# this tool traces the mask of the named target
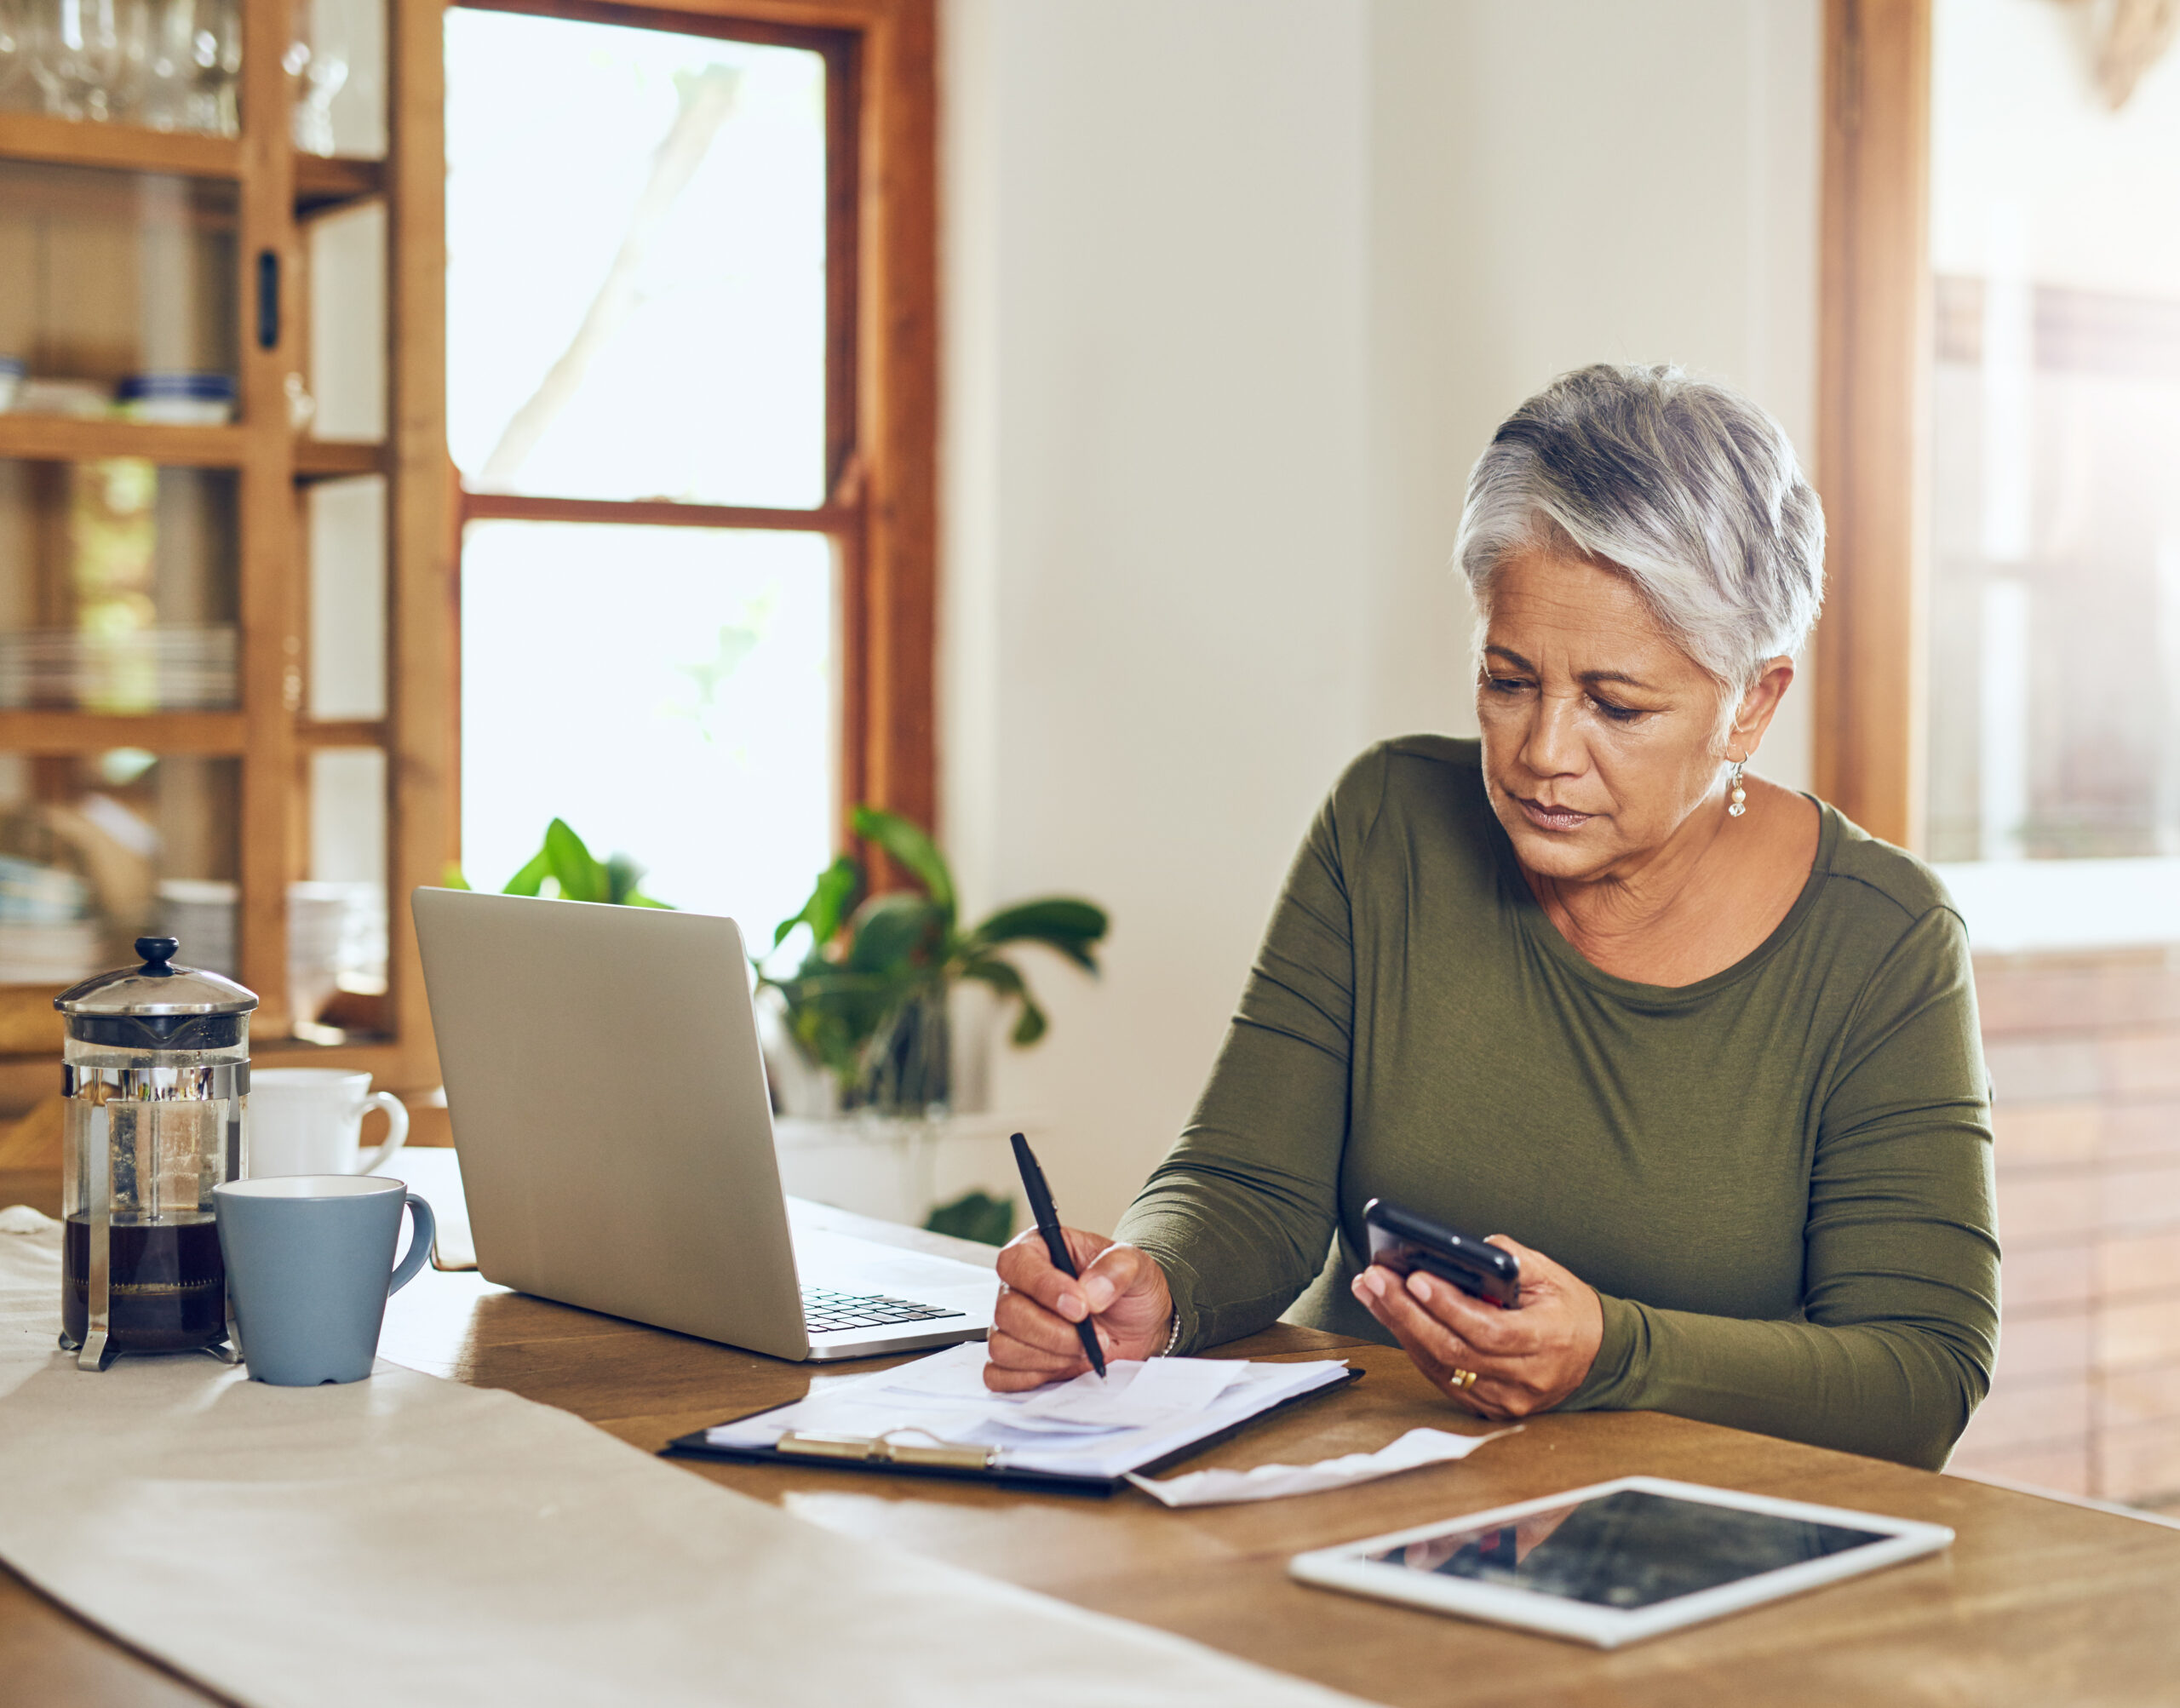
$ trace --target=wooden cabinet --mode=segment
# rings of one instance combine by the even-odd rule
[[[405,899],[413,886],[439,881],[454,848],[454,490],[445,442],[440,9],[430,0],[387,0],[387,158],[318,158],[291,145],[289,0],[244,0],[240,134],[232,138],[0,112],[0,355],[20,358],[33,385],[0,419],[0,1109],[20,1109],[49,1092],[59,1036],[49,1000],[68,975],[121,964],[138,932],[167,927],[184,937],[182,960],[227,961],[263,1001],[253,1036],[258,1058],[367,1068],[395,1089],[427,1089],[438,1077]],[[102,404],[129,375],[181,371],[232,375],[231,422],[127,419]],[[376,393],[318,416],[335,357]],[[339,249],[344,269],[341,290],[313,289],[312,255]],[[370,211],[364,243],[319,243],[333,223]],[[340,308],[343,324],[312,325],[313,300]]]

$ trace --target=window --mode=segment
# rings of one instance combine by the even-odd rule
[[[456,8],[446,20],[448,439],[461,476],[462,851],[472,882],[496,886],[534,851],[548,820],[563,817],[601,853],[623,850],[650,868],[645,889],[675,905],[736,915],[752,938],[794,909],[835,845],[844,805],[868,798],[931,819],[932,341],[929,5],[871,3],[865,29],[807,30],[711,12],[559,5],[541,12]]]
[[[1870,828],[1939,861],[1981,950],[2085,949],[2180,940],[2180,251],[2155,209],[2180,200],[2180,55],[2148,66],[2118,108],[2100,85],[2096,20],[2033,0],[1833,0],[1827,146],[1823,423],[1818,465],[1832,530],[1827,609],[1817,645],[1819,789]]]
[[[1930,398],[1928,845],[1996,949],[2180,937],[2180,242],[2154,209],[2180,206],[2180,62],[2152,67],[2115,109],[2076,22],[2050,6],[1965,7],[1942,2],[1933,12],[1930,220],[1935,361]]]

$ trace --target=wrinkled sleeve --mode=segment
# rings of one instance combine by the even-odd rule
[[[1988,1387],[1999,1338],[1999,1275],[1991,1126],[1968,948],[1959,918],[1940,907],[1913,924],[1873,975],[1846,1029],[1824,1098],[1810,1180],[1801,1318],[1785,1321],[1747,1321],[1652,1308],[1633,1300],[1604,1297],[1604,1338],[1589,1378],[1568,1408],[1650,1409],[1934,1469],[1941,1467]]]
[[[1180,1322],[1179,1350],[1222,1343],[1269,1326],[1323,1268],[1336,1223],[1338,1176],[1347,1132],[1355,971],[1347,871],[1383,800],[1385,759],[1374,752],[1351,766],[1319,812],[1294,860],[1206,1088],[1181,1137],[1122,1218],[1116,1235],[1150,1252],[1165,1270]]]

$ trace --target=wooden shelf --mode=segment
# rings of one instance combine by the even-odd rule
[[[245,717],[241,711],[196,711],[125,714],[60,709],[0,708],[0,752],[65,754],[97,754],[118,747],[133,747],[159,754],[225,754],[244,752]],[[295,739],[303,748],[385,748],[390,733],[385,722],[368,719],[318,721],[298,719],[295,725]]]
[[[169,466],[240,467],[245,461],[249,438],[241,426],[188,426],[9,412],[0,415],[0,459],[72,462],[122,456],[141,457]]]
[[[24,112],[0,112],[0,159],[232,179],[242,176],[243,149],[237,139],[184,132],[161,132],[125,124],[74,121]]]
[[[245,749],[245,715],[241,711],[205,711],[124,714],[63,710],[0,709],[0,752],[63,755],[99,754],[118,748],[135,748],[161,754],[239,754]]]
[[[298,441],[295,448],[296,480],[306,481],[382,473],[387,463],[384,446],[375,443],[304,440]]]
[[[301,719],[295,725],[297,742],[305,748],[384,748],[387,743],[388,731],[383,721],[363,719],[321,721]]]
[[[295,206],[299,215],[318,215],[353,202],[384,194],[385,167],[383,161],[324,157],[298,152],[295,157]]]
[[[242,426],[200,427],[9,412],[0,414],[0,459],[49,461],[79,461],[113,456],[140,456],[169,466],[240,467],[247,459],[248,434]],[[304,440],[295,444],[295,479],[305,481],[382,473],[387,462],[384,446],[377,443]]]
[[[191,132],[161,132],[129,124],[67,120],[35,113],[0,112],[0,160],[233,180],[242,178],[244,153],[239,140]],[[318,214],[385,192],[386,170],[384,161],[295,155],[295,206],[299,215]]]

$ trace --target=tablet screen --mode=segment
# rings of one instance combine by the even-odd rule
[[[1622,1489],[1589,1499],[1534,1513],[1509,1522],[1454,1529],[1363,1556],[1370,1562],[1509,1587],[1616,1609],[1641,1608],[1807,1561],[1890,1539],[1879,1533],[1806,1519],[1783,1517],[1632,1489]]]

